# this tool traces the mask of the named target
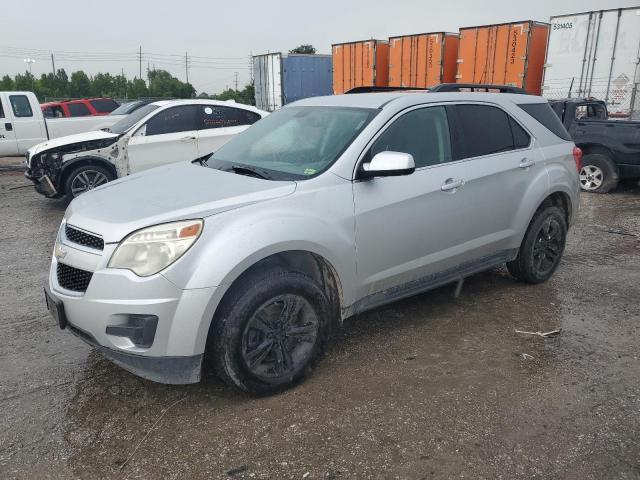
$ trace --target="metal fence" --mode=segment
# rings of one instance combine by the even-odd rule
[[[637,120],[640,119],[640,84],[627,84],[619,86],[612,84],[594,84],[581,91],[576,88],[572,88],[571,85],[563,86],[549,86],[543,87],[542,95],[546,98],[550,99],[592,97],[606,102],[608,111],[611,118],[616,118]]]

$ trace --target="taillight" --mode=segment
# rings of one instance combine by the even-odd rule
[[[573,155],[577,170],[579,173],[582,167],[582,160],[583,154],[582,150],[578,147],[574,145],[573,151]]]

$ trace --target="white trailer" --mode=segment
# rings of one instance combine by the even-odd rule
[[[542,93],[546,98],[593,97],[606,101],[611,117],[634,117],[640,114],[640,93],[637,88],[640,81],[640,7],[633,7],[587,12],[551,17]]]

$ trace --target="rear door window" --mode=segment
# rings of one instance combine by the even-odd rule
[[[452,161],[450,136],[447,115],[444,107],[438,106],[413,110],[401,116],[391,124],[373,144],[366,161],[370,161],[376,154],[385,151],[408,153],[413,156],[416,168],[445,163]]]
[[[461,153],[463,158],[471,158],[513,150],[514,144],[510,117],[504,111],[499,108],[487,105],[455,105],[454,109],[456,113],[459,137],[462,143]]]
[[[236,108],[217,105],[205,105],[200,107],[200,112],[198,122],[198,130],[249,125],[254,123],[261,118],[260,115],[250,111]]]
[[[183,106],[178,106],[169,108],[158,113],[147,122],[146,127],[146,134],[147,136],[196,130],[196,123],[197,107],[193,105],[187,105]]]
[[[68,103],[67,106],[69,110],[71,117],[79,117],[92,115],[88,108],[84,103]]]
[[[548,103],[518,104],[519,107],[535,119],[546,128],[558,137],[564,140],[570,141],[571,137],[565,128],[557,114],[553,110]]]
[[[28,117],[32,117],[33,113],[28,99],[26,95],[10,95],[9,97],[13,112],[15,117],[22,118]]]

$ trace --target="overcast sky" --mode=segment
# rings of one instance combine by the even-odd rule
[[[35,75],[51,71],[50,52],[54,53],[56,68],[63,68],[69,73],[80,68],[91,75],[98,72],[125,73],[129,78],[138,75],[137,51],[142,46],[144,71],[148,66],[167,69],[180,79],[185,80],[184,56],[187,51],[192,60],[188,78],[199,92],[215,93],[234,84],[236,71],[241,87],[249,78],[249,54],[289,50],[302,43],[312,43],[320,53],[331,53],[331,43],[374,38],[385,39],[389,36],[436,31],[456,31],[460,27],[530,19],[547,22],[550,16],[592,10],[640,5],[640,0],[535,0],[524,2],[509,0],[387,0],[383,1],[357,0],[276,1],[262,0],[239,1],[187,0],[176,1],[120,0],[20,0],[2,3],[0,49],[0,76],[25,71],[24,57],[35,58],[32,68]]]

